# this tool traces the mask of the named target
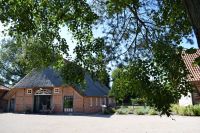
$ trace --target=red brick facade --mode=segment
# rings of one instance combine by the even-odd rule
[[[51,90],[52,94],[51,95],[51,106],[54,106],[54,112],[58,113],[62,113],[64,109],[63,110],[64,107],[63,106],[64,96],[73,96],[73,112],[78,112],[91,113],[100,112],[101,110],[101,105],[105,104],[114,105],[114,101],[112,98],[104,97],[98,97],[92,96],[94,97],[89,97],[83,96],[73,88],[71,87],[58,87],[59,93],[55,93],[54,90],[56,88],[46,88],[50,90]],[[13,95],[9,98],[9,102],[12,99],[16,100],[15,101],[15,107],[14,112],[24,112],[28,110],[34,111],[34,98],[35,92],[39,89],[32,89],[31,88],[32,92],[31,94],[27,94],[27,92],[28,88],[24,89],[17,89]]]
[[[192,95],[191,93],[192,97],[192,100],[193,104],[199,104],[200,102],[200,67],[198,65],[194,65],[194,62],[197,57],[199,57],[200,53],[200,52],[199,48],[196,52],[197,53],[189,54],[185,52],[182,53],[182,58],[187,68],[190,73],[188,76],[188,81],[192,84],[193,84],[195,88],[193,90]]]
[[[3,86],[0,86],[0,112],[2,112],[6,111],[7,104],[7,100],[3,99],[4,95],[9,91],[9,89]]]
[[[198,81],[195,82],[194,80],[193,82],[191,82],[194,86],[196,88],[193,89],[192,98],[193,104],[200,104],[200,82]]]

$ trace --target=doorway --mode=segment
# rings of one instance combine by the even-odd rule
[[[62,111],[67,112],[73,112],[73,96],[64,96],[64,103],[63,101],[64,106],[63,104],[64,110]]]
[[[37,113],[45,112],[47,110],[51,109],[51,95],[35,95],[34,98],[34,112]]]
[[[15,110],[15,99],[13,97],[10,101],[9,112],[14,112]]]

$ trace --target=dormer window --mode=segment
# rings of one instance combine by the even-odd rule
[[[54,93],[59,93],[59,88],[54,88]]]

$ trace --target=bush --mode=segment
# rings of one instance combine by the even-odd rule
[[[200,116],[200,105],[192,105],[186,106],[172,105],[172,109],[171,107],[172,112],[173,112],[178,115],[189,116]]]
[[[127,114],[128,114],[126,111],[122,110],[118,110],[117,113],[118,114],[122,115]]]
[[[144,110],[140,109],[136,110],[135,109],[135,114],[140,115],[145,115],[146,113]]]
[[[193,112],[195,116],[200,116],[200,104],[193,107]]]
[[[116,114],[124,114],[122,115],[129,114],[143,115],[148,114],[153,115],[157,115],[158,113],[153,109],[148,108],[150,107],[138,106],[133,106],[135,107],[131,106],[123,106],[119,107],[116,111]]]
[[[116,110],[116,113],[119,114],[134,114],[134,108],[131,106],[122,106]]]
[[[180,106],[176,104],[175,104],[171,106],[171,109],[173,113],[178,114],[179,114],[178,110],[179,112],[179,108]]]
[[[133,105],[137,104],[140,105],[144,105],[145,104],[145,100],[141,98],[137,98],[135,99],[131,99],[131,101]]]
[[[114,108],[106,108],[104,112],[104,114],[114,114],[116,112]]]
[[[158,112],[154,109],[152,108],[148,110],[148,114],[151,115],[158,115]]]
[[[123,106],[118,109],[116,111],[117,114],[128,114],[129,111],[127,110],[129,110],[128,107]]]

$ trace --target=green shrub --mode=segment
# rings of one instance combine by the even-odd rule
[[[116,112],[114,108],[106,108],[104,112],[104,114],[114,114]]]
[[[148,114],[151,115],[158,115],[158,112],[154,109],[152,108],[148,110]]]
[[[125,109],[117,109],[116,112],[118,114],[128,114],[127,110]]]
[[[139,115],[143,115],[148,114],[149,108],[139,107],[140,108],[135,108],[134,113],[135,111],[135,114]]]
[[[116,110],[116,113],[119,114],[134,114],[134,112],[133,107],[127,106],[121,106],[120,108]]]
[[[135,114],[140,115],[145,115],[145,111],[143,110],[135,110]]]
[[[145,104],[145,100],[141,98],[137,98],[135,99],[131,99],[131,101],[133,105],[136,104],[142,105]]]
[[[193,112],[195,116],[200,116],[200,104],[198,105],[193,106]]]
[[[119,107],[116,111],[116,114],[130,114],[143,115],[148,114],[153,115],[157,115],[158,113],[153,109],[148,108],[150,107],[138,106],[133,106],[135,107],[131,106],[123,106]]]
[[[173,112],[178,115],[189,116],[200,116],[200,105],[192,105],[186,106],[172,105],[172,109],[171,107],[172,112]]]
[[[172,112],[176,114],[179,114],[178,109],[179,111],[179,105],[175,104],[174,103],[171,107]]]
[[[128,106],[128,111],[127,109],[128,113],[129,114],[134,114],[134,108],[132,106]]]

